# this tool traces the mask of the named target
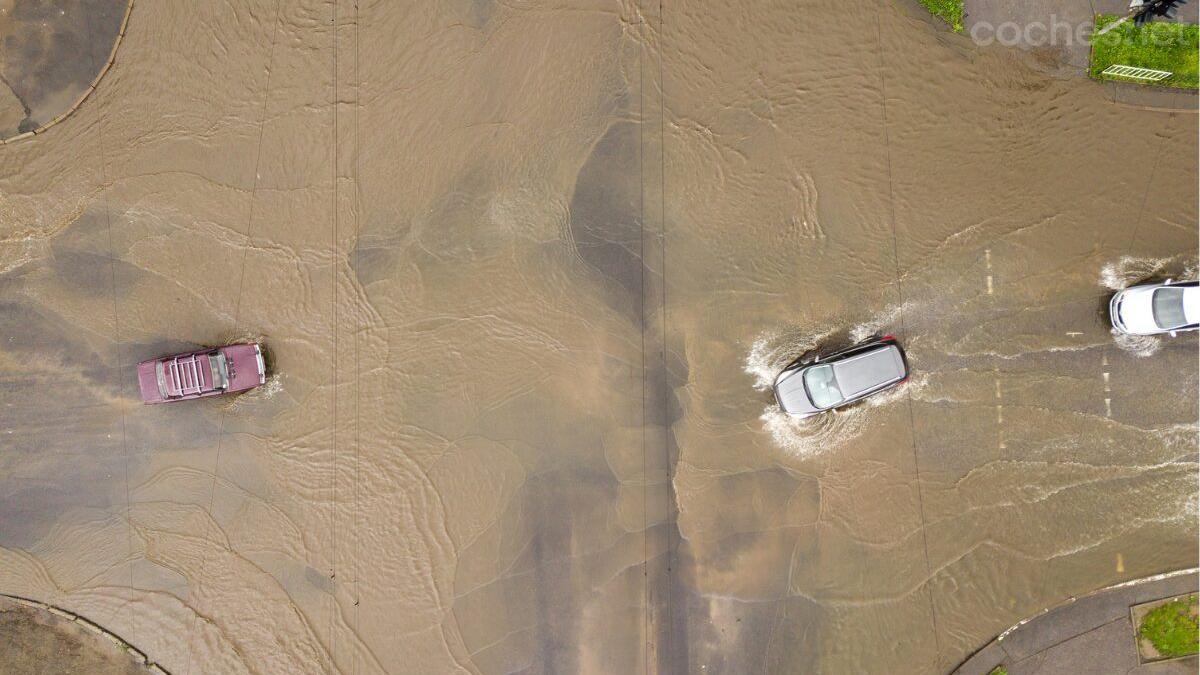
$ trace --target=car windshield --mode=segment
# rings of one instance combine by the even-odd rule
[[[832,365],[821,365],[810,369],[804,375],[804,381],[812,403],[819,408],[829,408],[842,401],[843,397],[836,380]]]
[[[1154,293],[1152,299],[1152,308],[1155,321],[1161,329],[1171,329],[1183,326],[1186,322],[1184,311],[1183,300],[1184,290],[1179,288],[1159,288]]]

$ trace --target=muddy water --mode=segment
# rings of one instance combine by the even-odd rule
[[[1112,289],[1154,275],[1196,271],[1196,118],[1115,106],[1092,82],[1048,80],[1002,48],[977,50],[905,5],[862,4],[831,17],[825,8],[460,2],[433,5],[268,2],[136,4],[115,65],[78,112],[46,134],[0,151],[0,282],[3,288],[0,590],[49,601],[105,624],[173,672],[943,672],[1017,619],[1106,583],[1196,564],[1196,337],[1125,345],[1109,334],[1103,307]],[[765,387],[776,370],[803,351],[887,331],[903,341],[916,375],[901,391],[804,424],[779,416]],[[275,368],[270,388],[234,402],[140,407],[131,368],[137,360],[241,335],[265,336]]]
[[[57,2],[38,2],[34,0],[4,0],[0,5],[0,139],[10,138],[22,133],[43,129],[53,120],[68,113],[87,92],[108,62],[128,7],[128,0],[61,0]]]

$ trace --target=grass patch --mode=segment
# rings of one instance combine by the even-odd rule
[[[1005,666],[1001,665],[995,668],[991,671],[990,671],[989,675],[1008,675],[1008,672]]]
[[[950,25],[953,30],[960,33],[964,30],[963,20],[964,16],[963,0],[919,0],[922,5],[933,15],[941,19]]]
[[[1174,657],[1195,654],[1200,650],[1200,625],[1192,611],[1197,605],[1197,596],[1193,596],[1172,601],[1155,608],[1144,617],[1139,628],[1139,635],[1148,640],[1163,657]]]
[[[1200,27],[1194,24],[1151,22],[1138,26],[1132,21],[1127,21],[1103,35],[1093,34],[1090,75],[1097,79],[1112,79],[1118,81],[1135,81],[1130,79],[1101,75],[1102,71],[1115,64],[1173,72],[1172,76],[1162,81],[1148,84],[1178,88],[1197,89],[1199,71],[1197,50]],[[1119,19],[1115,15],[1098,15],[1096,19],[1096,33]]]

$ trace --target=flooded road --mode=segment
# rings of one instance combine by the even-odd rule
[[[1130,343],[1109,334],[1106,303],[1113,290],[1152,276],[1196,275],[1197,116],[1115,106],[1094,82],[1047,79],[1003,47],[981,49],[940,29],[909,4],[865,3],[832,15],[818,2],[782,7],[454,2],[424,6],[286,2],[135,4],[114,65],[76,112],[44,134],[0,148],[0,430],[0,590],[66,607],[120,635],[172,672],[945,672],[1016,620],[1105,584],[1196,564],[1196,336]],[[892,332],[906,347],[915,377],[902,388],[837,414],[799,424],[777,412],[767,388],[775,373],[800,352]],[[266,388],[234,400],[142,407],[132,369],[140,359],[250,336],[266,340],[274,370]]]

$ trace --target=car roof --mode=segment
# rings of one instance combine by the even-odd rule
[[[1188,324],[1193,324],[1200,323],[1200,287],[1195,286],[1183,287],[1184,294],[1183,301],[1185,318]]]
[[[845,359],[833,363],[835,375],[844,397],[850,398],[880,386],[903,378],[906,374],[904,360],[898,347],[894,344],[886,343],[855,354]]]
[[[1129,331],[1136,332],[1153,333],[1171,329],[1159,325],[1154,317],[1153,304],[1154,293],[1164,288],[1178,288],[1183,291],[1183,306],[1185,325],[1200,323],[1200,288],[1193,286],[1180,287],[1182,284],[1150,284],[1128,288],[1121,293],[1120,310],[1120,320]]]

